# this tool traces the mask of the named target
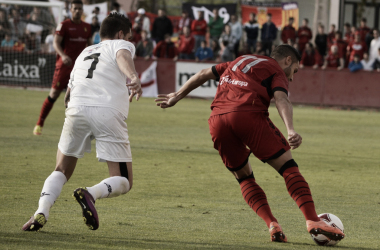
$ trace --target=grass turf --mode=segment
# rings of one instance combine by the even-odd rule
[[[185,99],[172,109],[162,110],[155,106],[153,99],[144,98],[131,104],[128,125],[133,156],[134,172],[134,187],[128,194],[117,198],[100,200],[96,202],[101,227],[96,231],[89,231],[83,222],[80,209],[71,196],[73,190],[80,186],[91,186],[108,177],[106,164],[97,162],[93,144],[93,152],[80,159],[73,176],[65,185],[59,198],[52,209],[48,223],[40,232],[24,232],[20,229],[37,208],[40,191],[46,178],[54,169],[57,146],[64,119],[63,97],[58,100],[46,121],[42,136],[33,136],[32,131],[47,92],[28,91],[2,88],[0,92],[0,219],[0,249],[315,249],[320,248],[311,239],[307,232],[302,214],[287,193],[283,179],[271,168],[252,157],[250,161],[257,181],[266,192],[272,211],[281,224],[289,240],[287,244],[269,242],[269,234],[264,222],[254,213],[242,199],[239,186],[233,177],[225,168],[212,144],[207,125],[210,101],[204,100]],[[294,108],[295,128],[303,137],[303,145],[292,153],[311,189],[318,213],[329,212],[339,216],[345,226],[346,238],[336,247],[344,249],[380,249],[380,242],[377,232],[380,210],[379,158],[380,146],[380,113],[372,111],[342,111],[298,106]],[[275,108],[270,107],[271,119],[282,131],[286,132]]]

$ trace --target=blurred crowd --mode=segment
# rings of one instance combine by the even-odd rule
[[[153,21],[148,17],[144,9],[140,7],[133,21],[133,36],[131,40],[136,46],[136,57],[142,57],[146,59],[168,58],[201,61],[210,61],[221,62],[230,61],[241,55],[252,54],[269,56],[273,48],[280,44],[285,43],[295,47],[300,53],[302,57],[299,67],[328,68],[335,68],[339,70],[347,68],[354,72],[361,69],[370,71],[375,70],[380,72],[380,39],[378,29],[368,28],[366,19],[362,18],[358,28],[346,22],[343,31],[337,30],[335,25],[331,25],[330,29],[327,33],[323,25],[319,23],[317,34],[314,35],[308,25],[308,19],[303,19],[298,31],[294,27],[294,19],[289,17],[288,24],[280,31],[272,21],[271,13],[267,15],[267,22],[260,27],[256,19],[255,13],[250,14],[248,22],[242,24],[236,15],[231,15],[228,23],[224,25],[223,18],[219,16],[219,9],[213,9],[213,16],[206,22],[203,11],[199,11],[195,20],[191,19],[186,11],[182,12],[181,18],[175,28],[163,9],[158,10],[158,15]],[[55,53],[53,43],[56,24],[50,8],[34,7],[2,4],[0,10],[0,38],[2,50],[12,49],[29,53],[41,52],[48,53]],[[90,18],[94,44],[101,42],[99,32],[101,21],[99,15],[99,8],[95,7]],[[64,18],[72,18],[69,9],[69,1],[66,0],[63,14]],[[120,7],[118,3],[114,1],[111,12],[115,11],[127,15]],[[173,33],[176,29],[179,33]]]

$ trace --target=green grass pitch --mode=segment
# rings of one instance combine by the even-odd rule
[[[91,186],[108,177],[107,165],[96,161],[94,144],[92,153],[79,160],[73,176],[63,189],[61,195],[52,209],[48,223],[40,232],[24,232],[20,229],[37,208],[39,195],[45,179],[54,169],[57,147],[64,119],[64,109],[62,96],[56,103],[45,124],[42,136],[34,136],[32,132],[42,104],[48,93],[44,92],[0,88],[0,249],[319,249],[307,232],[303,216],[287,192],[283,179],[270,167],[251,157],[250,161],[257,181],[265,191],[272,209],[287,235],[289,243],[271,243],[265,223],[250,209],[241,196],[239,185],[231,174],[227,171],[213,146],[208,130],[209,100],[184,99],[172,109],[162,110],[155,106],[153,99],[145,98],[131,103],[128,124],[133,156],[134,186],[128,194],[117,198],[98,200],[96,204],[100,220],[100,228],[96,231],[88,230],[83,222],[79,205],[75,203],[71,195],[74,189],[81,186]],[[295,129],[303,136],[303,144],[292,153],[310,186],[318,213],[328,212],[337,215],[345,226],[346,238],[334,248],[345,249],[380,249],[380,243],[378,231],[380,211],[380,113],[375,111],[345,111],[296,106],[294,110]],[[283,124],[275,108],[270,107],[270,118],[286,134]]]

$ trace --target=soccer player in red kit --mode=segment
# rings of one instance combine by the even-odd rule
[[[288,191],[306,218],[307,229],[309,233],[325,235],[331,239],[340,240],[345,236],[341,231],[321,221],[316,212],[308,184],[299,171],[297,163],[292,159],[291,148],[296,149],[302,144],[302,137],[294,130],[292,106],[288,98],[288,86],[299,67],[300,55],[292,46],[284,44],[276,47],[271,53],[271,57],[247,55],[239,57],[231,62],[222,63],[207,69],[202,70],[193,76],[183,85],[179,91],[165,95],[159,95],[155,102],[162,108],[167,108],[174,105],[194,89],[211,79],[215,79],[219,81],[217,92],[211,107],[212,111],[209,121],[210,132],[215,147],[218,151],[227,169],[231,171],[239,183],[243,197],[248,204],[265,222],[269,229],[272,241],[287,242],[287,238],[277,220],[273,215],[264,192],[256,182],[248,159],[251,152],[259,159],[269,164],[283,176]],[[287,140],[271,121],[269,117],[268,108],[273,97],[280,115],[286,126],[288,134]]]
[[[83,2],[80,0],[72,0],[70,10],[72,14],[72,18],[64,21],[58,25],[54,39],[53,45],[57,53],[56,63],[51,90],[48,96],[43,103],[38,121],[32,133],[36,135],[41,135],[44,122],[55,102],[61,94],[62,90],[66,88],[69,80],[71,71],[74,65],[75,60],[85,47],[91,43],[91,25],[80,20],[83,13]]]
[[[308,26],[308,19],[306,18],[304,18],[302,22],[302,26],[298,29],[297,35],[298,39],[298,48],[301,53],[302,53],[305,47],[306,43],[307,43],[311,40],[312,36],[312,32],[310,28]]]
[[[293,44],[296,40],[296,31],[294,27],[293,28],[294,18],[292,17],[290,17],[288,23],[288,25],[284,26],[284,27],[281,32],[281,39],[284,44],[288,44],[288,43],[289,38],[292,42]]]

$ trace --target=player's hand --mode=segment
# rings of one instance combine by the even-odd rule
[[[302,137],[296,132],[294,131],[292,131],[288,133],[288,140],[289,144],[293,150],[297,148],[301,145],[302,141]]]
[[[143,92],[142,92],[140,80],[137,76],[135,79],[131,80],[131,82],[126,84],[127,87],[129,87],[131,93],[130,94],[129,98],[129,102],[132,102],[134,96],[136,95],[136,100],[138,101],[140,97],[141,97]]]
[[[173,106],[180,100],[176,92],[168,94],[160,94],[158,95],[158,99],[155,99],[156,105],[162,108],[168,108]]]
[[[62,60],[63,64],[67,66],[71,66],[72,64],[72,60],[68,55],[64,55],[63,57],[62,55]]]

